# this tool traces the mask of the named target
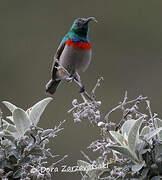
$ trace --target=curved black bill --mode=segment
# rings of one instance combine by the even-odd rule
[[[85,19],[85,24],[86,24],[91,21],[93,21],[97,22],[96,18],[94,17],[90,17]]]

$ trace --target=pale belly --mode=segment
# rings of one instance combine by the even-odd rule
[[[89,64],[90,64],[92,51],[90,50],[83,50],[75,48],[72,46],[65,45],[65,47],[59,59],[60,64],[66,69],[67,69],[70,74],[72,74],[76,72],[83,71],[84,71],[88,68]]]

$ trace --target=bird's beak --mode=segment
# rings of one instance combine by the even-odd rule
[[[95,21],[97,24],[97,21],[95,17],[90,17],[86,19],[85,18],[85,23],[83,24],[87,24],[91,21]]]

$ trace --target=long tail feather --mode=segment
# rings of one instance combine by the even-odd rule
[[[52,95],[53,94],[55,93],[58,86],[61,80],[53,80],[51,79],[46,85],[46,92]]]

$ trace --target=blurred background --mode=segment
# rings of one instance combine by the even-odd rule
[[[125,0],[121,1],[111,0],[95,0],[83,1],[69,0],[65,1],[55,0],[50,0],[46,1],[42,0],[29,1],[23,0],[0,0],[0,62],[0,101],[7,100],[22,108],[26,109],[47,96],[45,93],[45,85],[50,77],[50,72],[54,54],[61,40],[69,29],[75,18],[95,16],[99,23],[90,23],[90,37],[93,49],[93,55],[91,64],[89,68],[81,77],[88,91],[92,89],[95,84],[98,77],[103,76],[105,80],[96,92],[97,98],[103,102],[101,108],[103,115],[121,101],[126,90],[128,91],[128,98],[134,98],[141,94],[150,98],[151,102],[152,111],[158,113],[162,118],[162,83],[161,79],[162,75],[162,13],[161,9],[162,5],[162,1],[159,0],[155,1],[150,0],[144,1],[137,0],[135,1]],[[98,129],[92,126],[87,120],[80,123],[74,123],[71,115],[66,113],[71,107],[71,101],[75,98],[79,98],[78,88],[75,83],[69,84],[63,82],[54,96],[54,100],[48,106],[40,121],[39,126],[47,129],[59,124],[59,121],[66,119],[66,123],[63,125],[64,131],[60,132],[56,138],[51,141],[50,147],[55,154],[64,155],[68,153],[69,157],[59,165],[75,166],[78,159],[84,159],[80,152],[81,149],[87,153],[91,159],[94,159],[96,154],[86,148],[92,141],[100,138]],[[77,173],[63,173],[59,172],[53,174],[54,179],[76,180],[82,177]],[[3,105],[0,105],[3,111],[4,116],[9,113]]]

